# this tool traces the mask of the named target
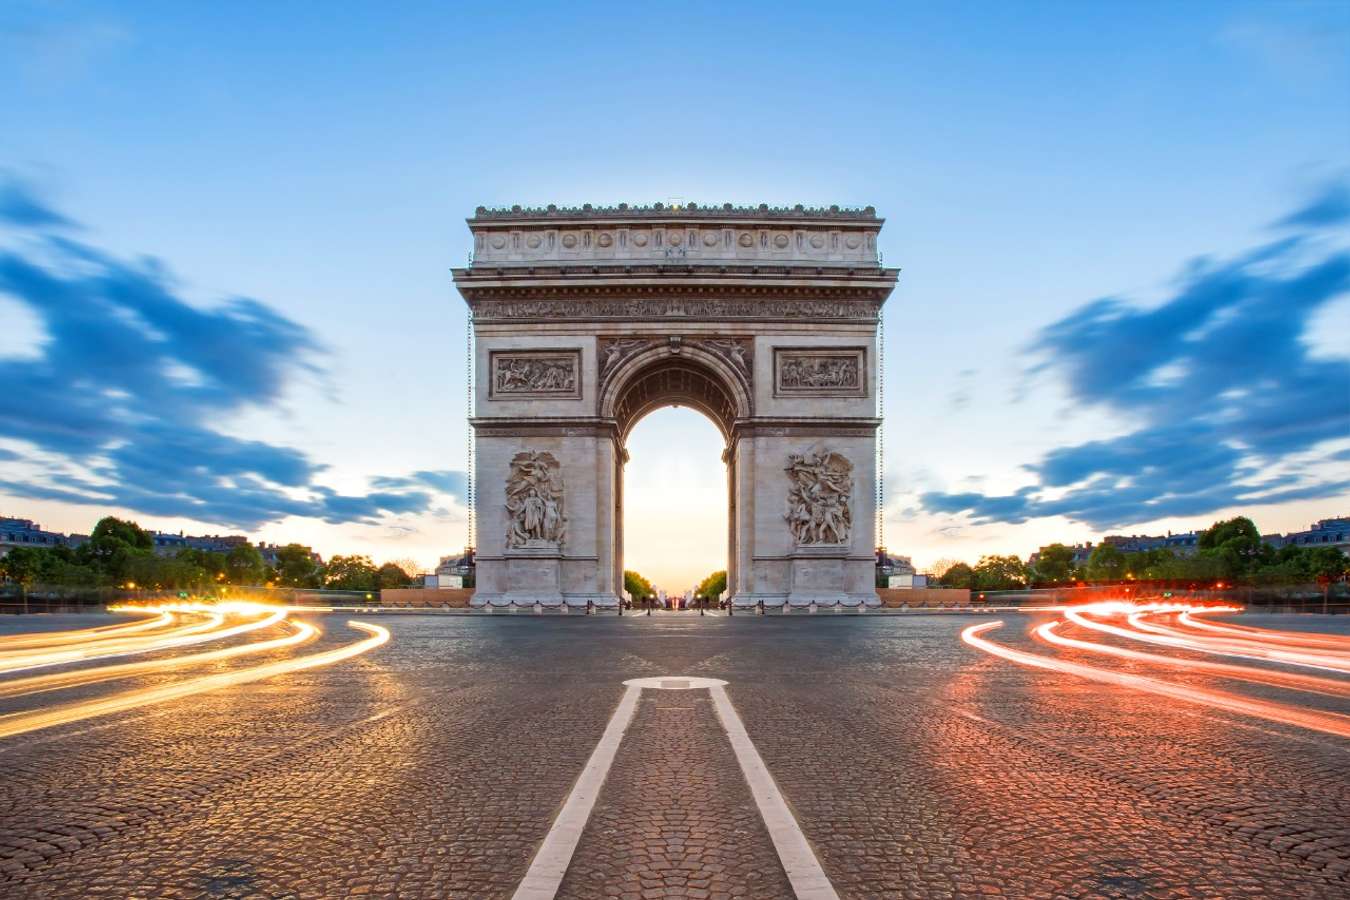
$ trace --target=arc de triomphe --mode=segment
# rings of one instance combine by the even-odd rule
[[[468,222],[475,243],[472,263],[452,274],[472,312],[476,334],[475,428],[478,541],[475,605],[547,604],[616,606],[623,588],[623,471],[627,436],[644,414],[669,404],[703,411],[722,431],[729,478],[728,592],[734,605],[874,605],[876,394],[876,344],[879,310],[895,286],[898,270],[881,267],[876,245],[882,221],[872,210],[656,206],[651,207],[479,210]]]

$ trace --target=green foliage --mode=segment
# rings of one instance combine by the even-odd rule
[[[119,542],[135,549],[153,551],[153,539],[151,535],[134,522],[109,516],[98,521],[91,533],[90,544],[96,544],[100,542]]]
[[[329,562],[324,573],[324,587],[336,590],[373,591],[378,589],[380,573],[368,556],[361,555],[343,556],[339,555],[332,558]]]
[[[974,571],[968,563],[959,562],[952,565],[939,575],[938,583],[944,587],[963,589],[969,589],[973,587],[974,579]]]
[[[310,548],[293,543],[278,549],[276,554],[277,560],[275,568],[278,581],[282,586],[296,588],[317,588],[323,586],[324,576],[323,568],[312,558]]]
[[[1106,582],[1122,580],[1126,576],[1128,564],[1126,554],[1113,544],[1101,543],[1094,548],[1087,562],[1085,573],[1087,579],[1096,582]]]
[[[972,589],[981,590],[1015,590],[1026,586],[1028,579],[1028,571],[1018,556],[1008,555],[1004,556],[992,555],[982,557],[972,571],[973,578]]]
[[[1056,584],[1073,580],[1075,573],[1073,549],[1061,543],[1055,543],[1041,549],[1038,555],[1037,561],[1030,575],[1038,582]]]
[[[242,544],[231,549],[224,559],[224,569],[227,582],[237,585],[264,585],[271,573],[257,548],[249,544]]]
[[[695,596],[709,598],[716,598],[726,591],[727,585],[727,570],[720,570],[710,574],[699,584],[695,591]]]
[[[401,566],[393,562],[388,562],[378,568],[377,581],[379,589],[388,589],[405,588],[413,584],[414,574],[408,572]]]
[[[144,568],[137,560],[153,556],[153,538],[134,522],[122,520],[115,517],[105,517],[98,522],[93,530],[89,541],[79,548],[80,561],[93,567],[106,582],[118,584],[134,579],[133,568]]]
[[[624,575],[624,589],[635,600],[640,600],[647,597],[655,597],[655,590],[648,580],[635,571],[625,570]]]

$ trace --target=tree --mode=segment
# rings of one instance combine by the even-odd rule
[[[1027,569],[1018,556],[1004,556],[994,555],[982,557],[973,570],[973,589],[982,590],[1011,590],[1025,587],[1027,580]]]
[[[269,570],[260,552],[252,544],[241,544],[232,548],[225,557],[224,568],[227,580],[233,585],[259,585],[266,582]]]
[[[1053,583],[1067,582],[1074,578],[1074,550],[1061,543],[1055,543],[1042,548],[1039,552],[1033,571],[1034,576],[1037,581]]]
[[[121,542],[135,549],[153,550],[153,539],[150,534],[133,521],[108,516],[99,520],[92,531],[90,537],[91,544],[101,541],[112,540]]]
[[[153,538],[134,522],[123,520],[110,516],[99,520],[91,533],[90,540],[80,548],[81,555],[106,580],[118,585],[130,579],[133,558],[151,556],[153,551]]]
[[[299,588],[315,588],[321,586],[323,581],[323,568],[313,559],[311,549],[302,545],[293,543],[276,550],[276,572],[278,580],[283,586]]]
[[[39,580],[39,576],[47,564],[45,548],[13,547],[4,557],[0,557],[0,572],[6,579],[28,587]]]
[[[368,556],[360,555],[345,556],[337,555],[328,562],[324,577],[324,587],[336,590],[371,591],[378,589],[379,583],[379,571]]]
[[[624,589],[634,601],[648,597],[655,596],[655,590],[649,581],[638,573],[634,571],[624,570]]]
[[[423,565],[415,559],[411,558],[401,558],[392,560],[387,563],[396,566],[404,572],[408,577],[410,581],[414,580],[425,571]]]
[[[1272,560],[1274,556],[1272,551],[1265,545],[1254,523],[1249,518],[1240,516],[1232,519],[1217,522],[1199,535],[1197,542],[1198,556],[1211,562],[1205,567],[1209,577],[1236,577]]]
[[[696,596],[712,599],[716,598],[726,591],[727,585],[727,570],[720,570],[710,574],[699,584],[695,591]]]
[[[941,585],[948,588],[965,589],[971,589],[974,585],[974,571],[968,563],[958,562],[949,567],[940,576],[938,580]]]
[[[1088,580],[1095,582],[1120,581],[1125,576],[1127,566],[1125,554],[1115,545],[1107,543],[1101,543],[1094,548],[1087,562],[1086,571]]]
[[[414,575],[395,562],[388,562],[379,567],[376,578],[378,589],[390,589],[405,588],[413,583]]]

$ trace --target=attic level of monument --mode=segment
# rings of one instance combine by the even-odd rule
[[[877,236],[883,222],[871,209],[859,210],[751,207],[655,207],[593,209],[485,210],[467,221],[474,236],[473,268],[579,264],[662,263],[695,266],[746,264],[786,266],[878,267]]]

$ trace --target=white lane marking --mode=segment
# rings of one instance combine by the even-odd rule
[[[513,896],[515,900],[548,900],[556,895],[586,823],[614,759],[620,743],[633,717],[642,688],[630,684],[568,798]]]
[[[837,895],[757,750],[750,739],[723,686],[714,684],[709,689],[717,711],[790,883],[798,900],[839,900]]]
[[[725,690],[726,681],[707,677],[667,677],[634,678],[624,682],[627,689],[582,773],[513,896],[513,900],[550,900],[556,896],[588,819],[633,716],[642,690],[709,690],[721,725],[726,733],[797,900],[839,900],[836,893],[742,723]]]

